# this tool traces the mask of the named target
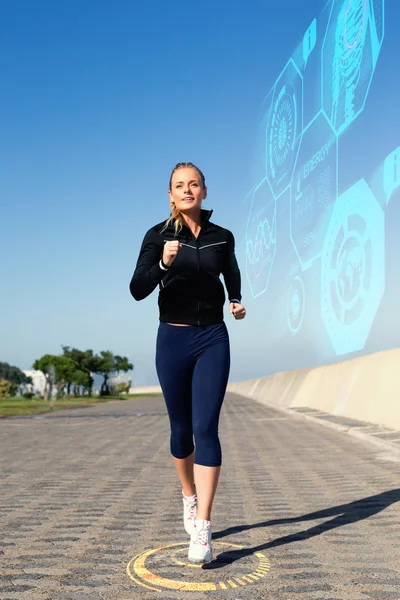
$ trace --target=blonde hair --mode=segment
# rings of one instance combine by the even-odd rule
[[[170,204],[171,212],[170,216],[167,220],[162,230],[163,231],[168,227],[171,222],[174,222],[175,234],[176,236],[184,225],[184,221],[182,213],[177,209],[174,203],[170,200]],[[192,168],[196,169],[200,176],[202,183],[204,189],[206,187],[204,174],[202,172],[197,166],[190,162],[181,162],[176,165],[172,171],[170,176],[169,185],[169,189],[171,192],[172,180],[173,176],[176,171],[181,168]]]

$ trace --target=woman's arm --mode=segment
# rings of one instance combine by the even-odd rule
[[[163,244],[161,236],[155,231],[150,229],[146,234],[142,243],[134,273],[130,282],[130,291],[135,300],[141,300],[149,296],[161,281],[168,269],[163,266],[161,260],[163,249]]]
[[[222,271],[228,295],[229,301],[240,303],[242,298],[241,291],[241,276],[235,253],[235,242],[233,234],[229,231],[227,254],[226,255]]]

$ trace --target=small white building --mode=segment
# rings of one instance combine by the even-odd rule
[[[27,385],[27,389],[32,392],[39,395],[44,395],[46,380],[45,376],[42,371],[36,370],[23,370],[24,374],[28,377],[32,377],[32,384]]]

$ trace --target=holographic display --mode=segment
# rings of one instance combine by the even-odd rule
[[[399,147],[388,155],[384,163],[384,170],[383,174],[384,180],[384,189],[386,196],[386,202],[390,202],[389,201],[395,189],[400,186],[400,147]]]
[[[385,257],[385,222],[384,213],[366,182],[363,178],[341,196],[335,205],[323,248],[321,265],[322,283],[322,317],[336,353],[339,355],[363,349],[382,297],[385,285],[384,263]]]
[[[382,348],[376,323],[384,323],[387,332],[390,327],[385,310],[398,304],[394,299],[385,305],[388,281],[387,270],[391,269],[391,287],[398,278],[398,259],[393,249],[400,231],[400,135],[397,115],[400,104],[400,89],[394,85],[392,60],[395,44],[400,57],[400,36],[393,35],[385,55],[382,50],[387,32],[384,19],[396,24],[395,0],[331,0],[299,36],[300,42],[291,57],[282,56],[283,69],[270,84],[260,121],[254,179],[246,231],[246,275],[252,298],[261,298],[256,305],[266,315],[274,315],[268,325],[268,338],[290,353],[295,343],[316,351],[314,364]],[[297,362],[281,365],[279,369],[297,368],[304,363],[299,353]],[[397,346],[400,346],[400,316],[396,322]],[[390,3],[393,11],[392,17],[387,16]],[[390,105],[390,117],[385,113]]]
[[[293,335],[297,334],[302,324],[305,311],[305,292],[304,285],[300,277],[296,276],[291,284],[288,296],[287,307],[287,313],[288,325]]]
[[[301,138],[303,125],[303,87],[302,76],[293,61],[290,60],[276,82],[273,97],[270,115],[267,127],[266,149],[267,167],[267,177],[275,197],[278,198],[287,188],[290,184]]]
[[[303,269],[308,268],[314,259],[320,255],[332,208],[337,196],[337,139],[324,114],[320,113],[317,117],[307,128],[303,134],[297,165],[291,188],[291,210],[290,215],[291,237]]]
[[[303,40],[303,54],[304,66],[306,66],[309,57],[315,46],[317,37],[317,23],[316,19],[314,19],[304,35]]]
[[[246,273],[253,297],[256,297],[267,290],[276,250],[276,203],[268,182],[265,178],[256,188],[252,195],[251,207],[247,225],[246,236]]]
[[[332,7],[324,41],[322,47],[322,106],[336,133],[341,134],[361,112],[364,108],[382,44],[383,38],[383,0],[334,0]]]

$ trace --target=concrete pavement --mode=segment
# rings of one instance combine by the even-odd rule
[[[109,403],[34,417],[22,417],[0,420],[1,451],[0,456],[0,600],[60,600],[203,599],[205,595],[215,599],[337,600],[400,599],[400,454],[304,419],[301,415],[287,413],[229,393],[222,411],[220,429],[224,464],[213,513],[214,563],[201,567],[186,564],[188,538],[183,528],[180,490],[169,454],[169,427],[162,397]]]

